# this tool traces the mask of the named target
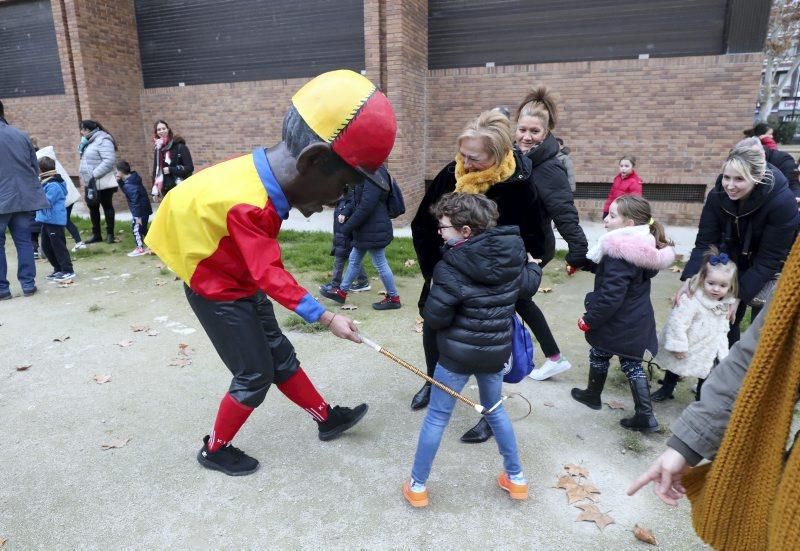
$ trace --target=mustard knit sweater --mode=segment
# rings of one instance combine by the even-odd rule
[[[716,549],[752,551],[800,549],[800,444],[794,446],[788,459],[784,459],[800,382],[800,239],[789,254],[759,338],[759,343],[735,403],[720,449],[713,462],[690,470],[684,478],[684,485],[692,505],[693,525],[699,536]]]

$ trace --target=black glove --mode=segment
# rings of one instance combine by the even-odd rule
[[[95,177],[91,177],[89,181],[86,186],[85,193],[85,199],[88,207],[93,207],[99,205],[99,194],[96,185]]]

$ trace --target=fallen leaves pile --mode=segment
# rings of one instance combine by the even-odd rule
[[[581,513],[576,517],[575,522],[593,522],[602,531],[606,526],[617,523],[608,513],[608,511],[604,512],[596,505],[600,500],[601,489],[589,481],[589,471],[585,468],[571,463],[563,466],[564,473],[559,476],[554,487],[565,490],[568,500],[568,504],[580,509]],[[636,524],[631,531],[638,540],[653,545],[659,545],[652,531]]]
[[[179,343],[178,348],[178,355],[170,361],[169,366],[185,367],[192,364],[192,360],[189,356],[193,353],[193,349],[185,343]]]

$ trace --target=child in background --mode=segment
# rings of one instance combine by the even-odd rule
[[[631,195],[642,196],[642,180],[635,171],[636,159],[633,155],[624,155],[618,160],[619,172],[615,177],[607,198],[603,208],[603,220],[608,216],[611,203],[620,196],[625,195]]]
[[[674,263],[675,254],[664,234],[663,226],[652,218],[650,204],[642,198],[632,195],[623,195],[611,203],[609,213],[604,222],[607,231],[586,255],[595,264],[590,269],[595,272],[594,290],[586,295],[585,302],[586,311],[578,321],[578,327],[586,333],[586,340],[591,345],[589,357],[590,362],[588,387],[585,391],[574,387],[571,392],[574,399],[595,410],[602,409],[601,396],[612,356],[619,356],[622,370],[628,379],[635,406],[635,416],[619,421],[623,428],[636,431],[651,432],[658,430],[658,423],[653,413],[648,381],[642,367],[642,360],[654,357],[658,349],[655,318],[650,298],[651,280],[658,272]]]
[[[431,209],[439,224],[439,231],[447,249],[434,269],[431,290],[424,307],[423,317],[436,330],[440,356],[433,378],[458,392],[462,390],[471,374],[477,378],[482,405],[488,409],[500,402],[504,365],[510,357],[512,345],[512,319],[517,299],[528,299],[537,291],[542,271],[529,255],[527,263],[525,248],[517,226],[495,227],[498,216],[497,204],[480,194],[450,193],[443,196]],[[414,508],[428,506],[427,481],[434,459],[455,404],[455,398],[434,386],[431,393],[429,408],[421,429],[411,477],[404,483],[403,492],[406,499]],[[517,500],[528,499],[528,488],[519,459],[513,427],[502,404],[485,416],[496,438],[505,467],[498,478],[499,486]]]
[[[67,172],[58,160],[55,153],[53,146],[46,146],[36,150],[37,158],[48,157],[54,160],[55,164],[56,170],[66,184],[67,188],[66,208],[67,216],[66,230],[70,233],[75,243],[72,249],[72,253],[87,247],[82,241],[79,230],[71,220],[71,214],[73,207],[80,199],[81,195]]]
[[[352,250],[352,239],[343,233],[342,226],[352,212],[353,192],[352,188],[338,203],[334,212],[333,231],[333,240],[331,254],[334,258],[331,281],[320,286],[320,290],[328,292],[340,286],[344,271],[344,267]],[[351,285],[350,292],[361,292],[368,291],[372,288],[362,263],[360,271],[355,282]]]
[[[74,279],[75,275],[67,246],[64,232],[66,224],[66,208],[67,186],[56,170],[54,160],[47,157],[39,158],[40,179],[44,191],[51,208],[37,210],[35,216],[36,222],[41,223],[42,250],[54,269],[53,273],[47,276],[48,280],[63,282]]]
[[[120,187],[125,194],[132,217],[132,233],[136,242],[136,248],[126,256],[133,257],[149,254],[144,244],[144,239],[147,233],[148,221],[152,211],[147,192],[137,171],[132,171],[128,162],[122,160],[116,163],[116,178]]]
[[[701,270],[689,280],[690,296],[682,295],[677,306],[672,310],[659,339],[660,352],[656,360],[659,366],[666,371],[662,387],[651,395],[654,402],[674,398],[673,393],[680,376],[698,377],[698,388],[708,375],[715,361],[724,359],[728,353],[728,333],[730,326],[728,317],[731,306],[736,302],[737,290],[737,266],[725,253],[720,253],[716,247],[710,247],[704,256]]]

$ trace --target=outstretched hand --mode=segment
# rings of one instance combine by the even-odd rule
[[[324,325],[336,336],[340,338],[358,343],[362,342],[358,334],[358,330],[353,320],[346,316],[336,314],[326,311],[320,319],[320,322]]]
[[[689,280],[685,280],[679,290],[675,294],[672,299],[672,306],[675,307],[677,306],[680,300],[681,296],[685,295],[688,296],[689,294]]]
[[[681,498],[685,496],[686,491],[681,482],[683,477],[690,467],[683,455],[670,447],[657,458],[650,468],[633,482],[626,492],[629,497],[651,482],[654,482],[654,493],[666,504],[676,506]]]

